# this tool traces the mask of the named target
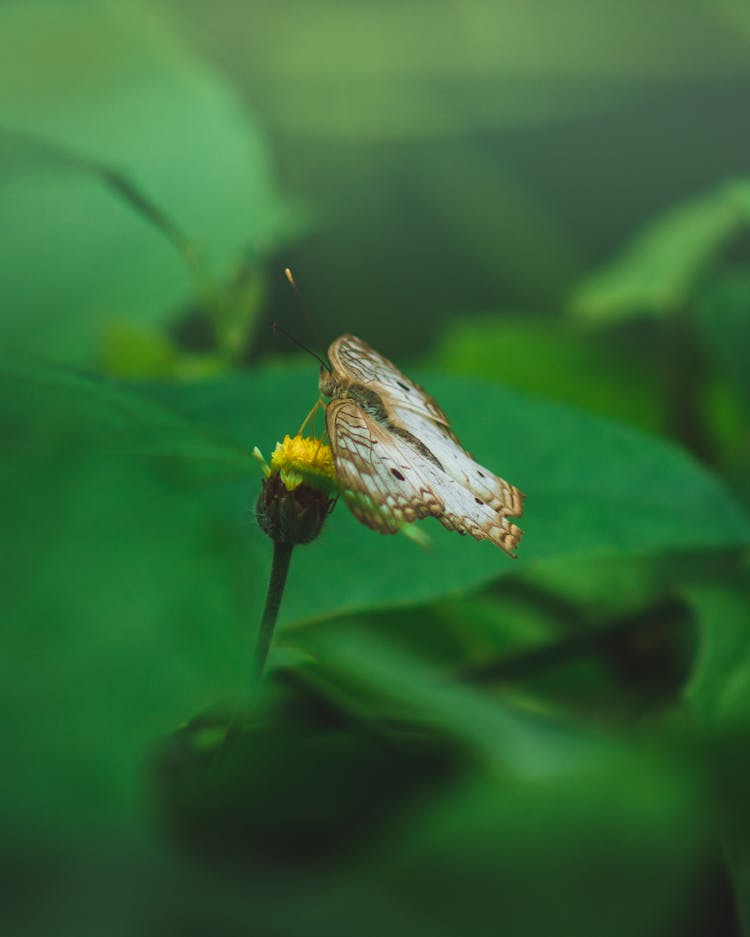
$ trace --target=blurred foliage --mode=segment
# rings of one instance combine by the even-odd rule
[[[4,368],[4,514],[22,532],[6,558],[12,630],[3,683],[6,709],[18,714],[9,736],[15,758],[4,774],[6,822],[45,831],[118,826],[133,831],[143,820],[138,766],[146,743],[192,712],[220,708],[209,754],[219,741],[221,767],[204,767],[188,792],[180,792],[194,768],[171,769],[166,808],[182,829],[208,824],[209,841],[275,842],[275,831],[287,829],[292,853],[299,838],[333,836],[323,777],[310,789],[311,771],[364,771],[342,728],[333,764],[319,767],[315,726],[272,744],[266,733],[286,732],[284,710],[236,732],[221,714],[243,704],[250,623],[259,615],[269,558],[267,544],[249,522],[256,469],[241,441],[250,424],[263,442],[297,417],[310,384],[310,369],[286,369],[192,385],[129,389],[26,362]],[[286,626],[313,619],[441,599],[511,571],[534,582],[539,563],[617,555],[620,569],[628,557],[713,549],[729,551],[750,541],[750,524],[720,484],[673,448],[556,404],[532,401],[495,386],[433,379],[448,412],[464,412],[464,429],[481,441],[487,462],[504,461],[535,496],[528,512],[524,557],[511,567],[489,545],[463,541],[435,525],[433,549],[423,551],[405,539],[377,538],[339,510],[323,539],[298,555],[284,605]],[[493,630],[474,636],[480,616],[461,600],[437,609],[444,626],[425,631],[414,613],[383,637],[366,636],[362,622],[282,632],[277,667],[307,676],[332,704],[373,725],[401,723],[410,735],[439,734],[424,753],[452,776],[455,769],[441,747],[458,745],[485,770],[515,777],[567,775],[578,759],[584,766],[620,742],[569,722],[586,705],[580,691],[603,683],[578,672],[576,698],[565,703],[565,683],[510,685],[507,704],[483,691],[445,685],[469,661],[484,683],[498,654],[512,655],[570,640],[579,632],[554,613],[545,621],[533,597],[527,613],[501,596],[487,606]],[[298,768],[306,793],[265,777],[282,753],[291,775],[303,736],[314,746]],[[661,572],[658,589],[644,587],[643,574],[634,566],[636,604],[670,592],[680,575]],[[385,809],[361,794],[339,835],[359,839],[359,813]],[[309,828],[287,810],[306,796],[325,813]],[[450,654],[434,657],[441,629],[463,636]],[[271,791],[279,792],[279,815],[255,809]],[[506,441],[513,438],[524,459],[515,468]],[[241,810],[232,791],[237,783],[250,801]],[[336,815],[351,794],[342,780]],[[514,624],[510,643],[499,624],[507,618]],[[397,650],[401,631],[417,648]],[[391,796],[406,796],[395,776]],[[329,572],[346,568],[347,576],[336,581]]]
[[[634,346],[633,338],[621,333],[619,348],[595,335],[582,340],[581,330],[572,330],[565,322],[532,315],[518,316],[508,314],[488,322],[486,317],[463,317],[444,332],[431,357],[436,366],[457,374],[481,376],[490,379],[501,377],[503,383],[530,393],[548,395],[599,413],[632,423],[651,431],[662,431],[667,423],[664,402],[659,393],[659,382],[653,357],[636,362],[632,355],[622,354],[622,347]]]
[[[596,320],[611,320],[641,314],[663,315],[683,311],[694,296],[698,283],[730,240],[750,227],[750,181],[738,180],[678,207],[656,221],[639,235],[617,261],[587,280],[573,295],[572,308],[576,314]]]
[[[9,0],[0,5],[0,280],[0,411],[3,596],[0,702],[7,718],[0,798],[3,934],[379,935],[750,935],[750,641],[750,255],[746,104],[750,86],[750,21],[742,3],[458,3],[236,3]],[[430,547],[370,532],[339,505],[318,541],[295,552],[266,681],[254,695],[249,664],[272,556],[252,514],[262,475],[250,452],[294,432],[316,397],[316,363],[283,361],[271,319],[317,349],[342,330],[359,332],[435,394],[469,450],[528,494],[519,560],[425,521]],[[291,261],[305,298],[301,307],[280,272]]]
[[[422,0],[394,3],[348,5],[326,0],[314,6],[291,0],[280,14],[261,4],[252,13],[253,30],[226,35],[243,5],[235,0],[222,0],[209,11],[202,3],[189,0],[172,6],[189,10],[188,22],[203,44],[221,53],[229,67],[244,74],[259,107],[269,120],[295,132],[373,138],[454,134],[469,129],[570,118],[633,94],[649,82],[670,82],[685,76],[747,75],[746,42],[724,19],[700,3],[681,10],[679,34],[671,33],[665,7],[638,0],[625,10],[613,3],[577,2],[575,7],[557,2],[538,7],[515,0],[499,5],[483,2],[468,4],[447,0],[428,5]]]
[[[616,259],[584,281],[569,300],[572,314],[601,329],[644,317],[659,317],[664,324],[652,334],[662,347],[659,357],[666,366],[671,386],[665,397],[667,407],[665,427],[706,458],[723,459],[729,471],[743,477],[750,463],[748,373],[747,359],[750,340],[748,264],[750,260],[750,187],[746,180],[735,180],[673,209],[647,226]],[[746,492],[748,484],[738,481]]]
[[[593,262],[604,263],[644,219],[732,174],[746,173],[750,135],[745,117],[750,78],[747,31],[741,2],[682,4],[673,0],[619,4],[611,0],[545,0],[540,4],[451,0],[345,4],[334,2],[269,4],[219,0],[209,5],[196,0],[164,3],[183,35],[235,80],[249,106],[269,128],[281,171],[291,187],[313,203],[320,217],[292,258],[310,301],[331,335],[349,328],[382,347],[398,336],[398,347],[419,353],[457,309],[488,311],[498,307],[559,309],[564,293]]]
[[[3,314],[3,340],[76,364],[94,359],[110,323],[125,320],[152,327],[167,324],[193,292],[192,275],[215,305],[217,285],[244,265],[254,271],[292,222],[289,205],[277,194],[264,135],[245,115],[228,85],[186,50],[150,4],[82,3],[10,2],[0,7],[0,112],[5,134],[0,171],[0,211],[6,231],[13,232],[0,256],[0,275],[13,302]],[[197,271],[193,276],[180,255],[133,211],[134,196],[163,207],[163,214],[194,248]],[[102,169],[108,170],[109,189],[101,185]]]

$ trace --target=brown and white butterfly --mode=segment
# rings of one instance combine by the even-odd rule
[[[384,534],[395,533],[407,523],[433,515],[445,527],[481,540],[490,540],[512,557],[523,532],[507,518],[519,518],[523,511],[523,495],[519,490],[477,463],[461,446],[438,403],[363,340],[347,334],[336,339],[327,351],[332,370],[321,368],[319,385],[322,395],[331,399],[326,408],[326,427],[334,461],[337,483],[351,512],[367,526]]]

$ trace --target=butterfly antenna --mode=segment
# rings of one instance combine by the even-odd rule
[[[329,363],[324,360],[321,356],[302,343],[286,330],[275,322],[272,322],[271,325],[274,331],[281,333],[301,349],[309,354],[313,357],[330,373],[332,369]]]
[[[314,319],[310,312],[310,308],[301,290],[299,289],[292,271],[290,267],[284,267],[284,273],[285,277],[296,294],[299,301],[305,323],[308,329],[308,333],[312,336],[315,342],[318,346],[323,346]],[[331,370],[329,366],[328,370]]]
[[[286,278],[294,290],[300,295],[297,285],[290,267],[284,267],[284,273]]]

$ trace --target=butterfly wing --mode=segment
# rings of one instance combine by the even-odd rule
[[[521,536],[520,529],[447,473],[402,437],[391,432],[371,417],[354,401],[339,397],[326,407],[326,423],[339,485],[344,499],[352,512],[362,523],[382,533],[394,533],[406,523],[434,515],[447,529],[470,535],[478,540],[490,540],[512,556]]]
[[[449,428],[448,419],[432,397],[400,371],[395,365],[362,340],[350,334],[345,334],[336,339],[329,347],[328,355],[334,370],[354,383],[373,387],[389,406],[420,414]]]
[[[392,412],[392,419],[407,428],[438,460],[447,474],[460,485],[468,489],[472,495],[503,516],[520,517],[523,511],[524,495],[520,490],[478,463],[460,444],[453,434],[442,425],[421,414],[404,411],[397,407]]]
[[[396,368],[394,364],[374,350],[365,341],[346,333],[331,343],[328,354],[334,369],[353,382],[372,386],[383,401],[391,420],[413,435],[433,453],[448,474],[478,498],[503,516],[520,517],[523,510],[523,494],[516,488],[478,463],[462,448],[445,415],[433,398]]]
[[[344,398],[332,401],[326,408],[326,428],[333,453],[338,485],[350,510],[365,525],[382,533],[395,533],[406,523],[433,515],[439,515],[444,506],[441,499],[424,480],[413,462],[411,452],[402,452],[389,433],[354,402]]]

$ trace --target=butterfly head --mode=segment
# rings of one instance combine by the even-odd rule
[[[319,388],[321,395],[327,398],[332,398],[337,396],[337,391],[341,382],[339,377],[334,373],[332,369],[328,368],[323,364],[320,369],[319,384]]]

